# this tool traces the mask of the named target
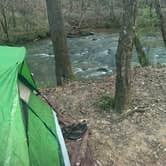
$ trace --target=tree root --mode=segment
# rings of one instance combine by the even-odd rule
[[[120,122],[118,121],[123,121],[125,119],[129,116],[133,116],[133,114],[137,112],[138,113],[143,113],[147,111],[148,109],[149,108],[137,107],[136,108],[127,110],[127,111],[121,114],[113,114],[113,118],[112,116],[113,121]]]

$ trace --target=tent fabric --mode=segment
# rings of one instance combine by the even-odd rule
[[[28,125],[28,132],[29,140],[29,152],[31,157],[29,158],[31,159],[34,166],[39,166],[52,165],[52,163],[56,163],[58,165],[64,165],[60,147],[57,136],[56,131],[55,122],[54,124],[54,119],[51,108],[32,93],[28,104],[29,108],[28,109],[28,121],[32,121]],[[49,158],[46,157],[46,151]],[[37,137],[38,141],[36,143],[36,139]],[[48,152],[47,148],[48,149],[50,150]],[[36,126],[35,128],[33,127]]]
[[[65,143],[62,132],[60,126],[58,122],[58,119],[56,115],[55,111],[52,110],[53,113],[56,126],[57,135],[58,137],[62,152],[64,160],[64,162],[65,166],[69,166],[70,164],[70,162],[67,150],[65,144]]]
[[[12,66],[7,69],[6,67],[2,70],[3,64],[2,67],[0,62],[0,93],[1,97],[0,104],[0,152],[1,150],[0,157],[0,165],[7,166],[12,166],[18,165],[29,166],[29,162],[28,149],[26,141],[26,137],[22,118],[21,109],[19,104],[19,100],[17,82],[18,64],[16,65],[11,64]]]
[[[34,80],[33,79],[33,78],[30,72],[28,71],[30,71],[28,66],[26,62],[24,61],[20,67],[19,72],[19,79],[30,88],[33,89],[37,89],[37,87]]]
[[[0,70],[2,70],[2,68],[6,68],[6,69],[16,65],[17,64],[21,64],[23,61],[25,57],[25,53],[26,51],[24,47],[15,47],[14,49],[11,47],[4,46],[0,46]]]
[[[65,152],[65,159],[63,153],[67,149],[64,144],[62,147],[61,142],[65,141],[60,141],[59,138],[63,139],[62,135],[59,136],[59,130],[57,134],[58,122],[55,123],[54,115],[50,106],[45,103],[42,99],[35,95],[34,90],[37,88],[29,70],[28,66],[24,60],[26,51],[22,46],[21,48],[15,47],[0,47],[0,93],[1,97],[0,106],[0,152],[0,165],[7,166],[63,166],[70,166],[70,163],[68,157]],[[64,148],[65,150],[61,150]],[[67,163],[64,161],[68,161]]]

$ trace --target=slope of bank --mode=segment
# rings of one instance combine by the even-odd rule
[[[132,86],[133,90],[132,103],[132,108],[137,109],[135,113],[127,117],[117,121],[113,120],[113,116],[112,111],[106,112],[98,108],[95,104],[98,98],[101,93],[114,93],[114,87],[115,81],[114,76],[99,80],[75,82],[67,85],[61,88],[54,88],[41,90],[66,118],[70,118],[81,121],[86,120],[91,131],[91,134],[89,142],[92,149],[93,154],[98,166],[109,166],[113,165],[117,166],[136,165],[141,166],[143,165],[160,166],[166,165],[165,156],[166,158],[166,68],[156,68],[148,67],[146,68],[137,68],[133,69],[133,81]]]

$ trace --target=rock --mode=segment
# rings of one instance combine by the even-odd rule
[[[114,56],[115,55],[112,49],[110,47],[107,52],[108,54],[109,55]]]
[[[100,67],[102,68],[98,68],[97,71],[98,72],[108,72],[108,69],[104,68]]]
[[[80,31],[80,35],[83,36],[90,36],[95,34],[92,32]]]
[[[91,32],[81,31],[77,29],[75,29],[66,35],[68,36],[66,37],[70,38],[74,38],[78,37],[89,36],[94,35],[94,32]]]
[[[74,73],[76,73],[74,74],[79,73],[84,71],[80,68],[75,68]]]

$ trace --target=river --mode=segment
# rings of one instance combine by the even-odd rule
[[[71,61],[74,74],[76,79],[84,79],[101,78],[102,76],[111,75],[115,70],[115,55],[118,43],[118,39],[119,37],[118,33],[108,34],[101,33],[97,33],[92,36],[73,38],[68,39],[68,43],[69,53]],[[55,79],[54,58],[52,44],[50,39],[43,39],[26,44],[27,52],[27,60],[35,79],[38,84],[51,86],[55,84]],[[147,36],[141,37],[141,41],[144,48],[149,57],[151,65],[166,64],[166,50],[164,44],[160,35],[156,36]],[[133,49],[133,54],[131,62],[133,66],[138,65],[137,55],[135,49]]]

